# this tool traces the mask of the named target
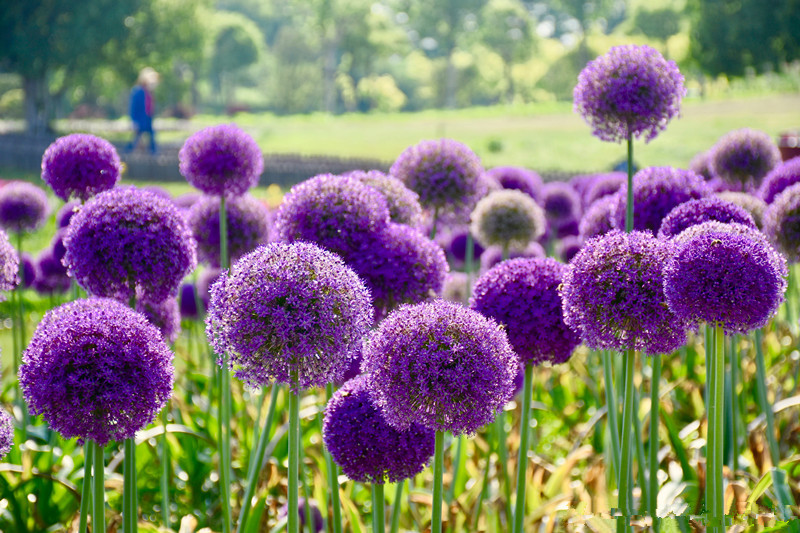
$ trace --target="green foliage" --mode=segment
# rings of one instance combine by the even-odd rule
[[[648,37],[663,42],[679,32],[681,19],[679,13],[667,7],[653,10],[640,9],[636,13],[634,20],[635,31],[641,32]]]
[[[395,112],[400,110],[405,104],[407,100],[406,96],[397,86],[393,78],[389,75],[383,75],[381,76],[372,76],[363,78],[359,81],[356,89],[358,96],[362,99],[367,101],[370,109],[374,109],[383,112]]]

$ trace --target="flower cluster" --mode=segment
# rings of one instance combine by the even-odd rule
[[[556,250],[556,254],[565,263],[567,263],[579,252],[583,245],[583,240],[578,236],[566,236],[557,243]]]
[[[12,291],[20,281],[18,276],[20,260],[19,254],[11,244],[7,235],[4,231],[0,230],[0,291]],[[0,295],[0,302],[4,299],[3,295]]]
[[[91,197],[115,186],[120,179],[121,169],[121,161],[114,146],[104,139],[88,134],[71,134],[58,139],[49,146],[44,153],[41,164],[43,181],[49,185],[57,196],[66,202],[72,196],[84,202]]]
[[[789,187],[779,194],[769,206],[764,215],[764,232],[769,238],[786,256],[789,261],[793,263],[800,261],[800,183]]]
[[[746,210],[752,217],[757,227],[762,229],[763,225],[763,217],[768,205],[759,198],[748,193],[732,191],[724,191],[716,194],[716,196],[725,201],[739,206]]]
[[[462,264],[466,260],[467,250],[467,242],[469,230],[466,230],[462,230],[451,234],[449,239],[446,243],[445,247],[454,260]],[[479,258],[485,249],[481,244],[473,239],[473,260]]]
[[[599,199],[592,204],[584,213],[579,224],[579,234],[582,240],[585,241],[593,237],[603,235],[617,228],[615,214],[619,199],[614,195],[610,195]]]
[[[41,188],[26,182],[12,182],[0,187],[0,226],[9,231],[17,233],[33,231],[43,224],[49,214],[49,207],[46,194]]]
[[[487,247],[493,245],[518,249],[523,249],[530,243],[537,240],[544,232],[547,223],[542,208],[528,195],[518,190],[506,189],[490,193],[479,201],[472,213],[471,232],[482,245]]]
[[[496,265],[503,261],[503,256],[504,252],[502,247],[494,245],[487,248],[480,257],[480,270],[482,273],[487,271]],[[525,258],[543,258],[547,255],[544,249],[538,242],[531,242],[525,249],[521,250],[512,249],[508,251],[508,259]]]
[[[181,316],[177,298],[168,298],[160,302],[152,302],[145,300],[138,300],[136,303],[136,310],[144,316],[153,325],[157,327],[166,341],[173,343],[177,340],[181,330],[181,326],[180,322]]]
[[[607,196],[617,193],[625,184],[627,180],[627,175],[622,172],[609,172],[611,173],[597,175],[590,186],[588,187],[585,195],[583,195],[583,205],[588,207],[598,200]]]
[[[756,228],[755,222],[747,210],[737,205],[715,196],[688,201],[675,207],[663,220],[658,233],[658,238],[670,238],[677,235],[687,228],[711,220],[724,223],[735,222]]]
[[[557,230],[562,227],[579,220],[581,215],[581,199],[578,193],[569,183],[563,182],[551,182],[546,184],[543,189],[543,206],[547,220],[551,228]]]
[[[450,272],[445,280],[442,291],[442,299],[456,303],[466,303],[470,295],[467,292],[467,286],[468,278],[466,273],[462,272]]]
[[[543,198],[542,188],[543,182],[540,176],[532,170],[523,167],[511,166],[500,166],[486,171],[486,175],[496,180],[503,189],[510,189],[519,190],[528,195],[537,202],[541,202]]]
[[[395,223],[404,224],[414,227],[420,227],[424,221],[423,214],[418,195],[403,184],[399,179],[375,170],[370,171],[355,171],[346,175],[357,179],[375,189],[383,195],[389,209],[390,220]]]
[[[49,248],[41,253],[38,257],[36,268],[36,273],[34,283],[34,289],[41,294],[63,294],[70,290],[71,280],[68,274],[67,268],[63,265],[61,260],[53,248]]]
[[[0,460],[2,460],[10,451],[14,443],[14,421],[10,414],[0,407]]]
[[[768,204],[771,204],[780,193],[787,188],[797,183],[800,183],[800,157],[796,157],[778,165],[769,172],[764,178],[758,191],[758,196]]]
[[[744,188],[749,185],[758,185],[764,176],[780,163],[781,159],[778,147],[766,133],[748,128],[743,128],[728,133],[718,140],[711,150],[709,163],[712,173],[726,181]]]

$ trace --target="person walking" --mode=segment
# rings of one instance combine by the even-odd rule
[[[150,141],[149,149],[152,154],[156,154],[156,146],[153,126],[154,100],[152,95],[152,91],[157,85],[159,81],[159,75],[152,67],[145,67],[140,72],[138,77],[137,84],[131,91],[130,100],[129,114],[133,124],[135,133],[133,140],[126,147],[126,152],[131,153],[137,146],[140,139],[144,133],[148,133]]]

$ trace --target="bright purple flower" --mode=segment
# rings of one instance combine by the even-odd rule
[[[72,217],[79,209],[81,205],[81,201],[74,200],[66,203],[59,209],[56,215],[56,229],[67,228]]]
[[[546,361],[556,364],[566,362],[580,342],[579,336],[564,323],[561,300],[558,289],[568,267],[551,258],[523,258],[502,262],[481,276],[476,282],[469,306],[485,316],[493,318],[505,326],[509,341],[523,363],[539,364]]]
[[[533,198],[537,203],[541,203],[543,196],[542,190],[543,186],[543,182],[539,174],[527,168],[514,166],[500,166],[486,171],[486,174],[497,181],[503,189],[512,189],[519,190]]]
[[[796,157],[777,165],[765,176],[758,191],[758,196],[770,205],[778,195],[788,187],[800,182],[800,157]]]
[[[179,304],[180,316],[181,318],[193,320],[199,318],[200,314],[198,307],[197,289],[195,283],[185,283],[181,285],[179,293]]]
[[[257,184],[263,169],[263,156],[255,140],[248,134],[233,124],[223,124],[205,128],[195,133],[186,140],[179,153],[179,170],[191,185],[208,195],[225,196],[240,196]]]
[[[121,161],[114,146],[104,139],[88,134],[71,134],[58,139],[49,146],[44,153],[41,164],[43,181],[49,185],[57,196],[66,202],[72,197],[85,201],[101,192],[113,188],[120,179],[121,169]]]
[[[627,174],[622,172],[612,172],[605,174],[599,174],[588,188],[585,195],[583,195],[583,205],[588,207],[601,198],[617,193],[627,181]]]
[[[206,321],[208,337],[217,354],[226,354],[237,378],[254,387],[264,386],[273,381],[289,384],[294,391],[314,386],[322,386],[341,377],[372,323],[372,311],[369,292],[355,273],[337,256],[310,243],[275,243],[259,248],[244,256],[215,282],[211,290],[211,300]]]
[[[196,266],[196,245],[185,219],[170,201],[133,187],[117,187],[96,196],[84,205],[70,222],[64,242],[67,250],[63,260],[71,275],[90,295],[113,297],[127,303],[134,296],[154,301],[160,301],[176,295],[181,282]]]
[[[14,421],[10,414],[0,407],[0,460],[2,460],[10,451],[14,443]]]
[[[627,140],[629,136],[650,141],[658,135],[672,118],[678,116],[681,99],[685,94],[684,79],[674,61],[666,61],[658,51],[648,46],[625,45],[611,48],[607,53],[588,63],[579,76],[574,92],[574,108],[592,128],[592,134],[605,141],[618,142]]]
[[[356,171],[348,173],[347,176],[354,178],[375,189],[383,195],[389,209],[390,221],[418,228],[424,223],[422,208],[419,202],[419,196],[413,191],[405,186],[399,179],[376,170],[369,171]]]
[[[463,230],[452,234],[446,246],[449,253],[458,262],[462,263],[466,260],[467,250],[467,240],[469,230]],[[474,248],[473,253],[473,260],[476,260],[484,252],[485,248],[473,238],[473,244]]]
[[[736,185],[744,191],[746,186],[757,187],[768,173],[781,162],[780,152],[777,146],[766,133],[747,128],[732,131],[720,138],[710,151],[710,167],[713,174],[728,182]]]
[[[231,262],[235,262],[238,258],[269,241],[269,216],[267,206],[247,193],[226,199],[226,210],[228,241],[228,251]],[[199,262],[218,268],[220,267],[220,197],[204,196],[186,212],[186,220],[197,243],[197,254]]]
[[[480,272],[484,273],[496,265],[503,261],[503,248],[499,246],[489,246],[480,257]],[[538,242],[532,242],[523,250],[509,250],[508,259],[524,258],[543,258],[547,255],[544,249]]]
[[[764,216],[764,232],[769,238],[786,256],[790,263],[797,263],[800,259],[800,182],[783,190],[768,207]]]
[[[54,258],[60,261],[62,260],[66,253],[66,247],[64,242],[67,232],[66,228],[62,228],[57,230],[51,242],[51,247],[53,254]]]
[[[588,347],[595,349],[640,350],[651,354],[672,352],[686,342],[685,324],[667,309],[663,288],[663,268],[671,253],[671,244],[656,238],[647,232],[624,233],[616,230],[602,236],[590,239],[570,263],[560,290],[563,303],[565,322],[579,334]]]
[[[30,183],[24,182],[12,182],[0,187],[0,226],[11,232],[16,233],[34,231],[45,222],[49,213],[49,207],[46,193],[40,188]]]
[[[601,198],[593,203],[584,213],[579,224],[579,235],[582,241],[586,241],[591,238],[605,234],[618,227],[615,217],[615,212],[618,201],[616,195],[612,195]]]
[[[329,401],[326,407],[323,425],[323,440],[328,451],[347,477],[356,482],[383,484],[387,482],[398,482],[412,477],[424,470],[434,451],[434,431],[414,422],[405,431],[400,431],[387,423],[383,410],[375,401],[369,387],[368,376],[362,375],[347,382]]]
[[[467,274],[463,272],[450,272],[445,280],[442,291],[442,299],[455,303],[465,304],[470,296],[467,292]]]
[[[325,524],[321,512],[315,501],[311,499],[308,505],[307,504],[305,498],[301,497],[298,500],[298,510],[300,531],[304,531],[308,530],[306,523],[309,511],[311,514],[310,516],[313,521],[313,533],[322,533],[325,529]],[[288,516],[288,504],[284,504],[279,511],[279,518],[284,518]]]
[[[165,340],[170,343],[174,343],[177,339],[181,331],[180,321],[181,317],[177,299],[175,298],[169,298],[160,302],[153,302],[145,300],[138,300],[136,303],[136,311],[142,314],[152,325],[156,326]]]
[[[32,287],[36,278],[36,265],[31,255],[27,253],[23,253],[20,257],[20,270],[19,274],[21,287],[26,289]]]
[[[61,260],[57,258],[52,248],[42,252],[39,256],[36,265],[36,272],[34,280],[34,289],[41,294],[63,294],[69,291],[72,282],[68,274],[67,268],[62,264]]]
[[[0,228],[0,291],[10,291],[14,289],[20,281],[19,279],[20,263],[20,258],[18,252],[11,244],[5,231]],[[5,296],[0,293],[0,301],[5,300]]]
[[[559,241],[556,247],[557,254],[565,264],[566,263],[570,262],[573,257],[579,252],[583,245],[583,240],[578,236],[568,236]]]
[[[511,347],[501,325],[464,306],[441,300],[426,303],[402,306],[387,317],[374,332],[365,347],[362,370],[370,375],[368,379],[376,404],[383,409],[387,422],[403,431],[415,423],[440,431],[449,431],[455,434],[473,434],[481,427],[494,419],[513,393],[513,380],[520,364],[518,356]]]
[[[114,300],[102,297],[72,302],[48,311],[38,326],[24,355],[19,371],[20,386],[33,415],[43,415],[46,422],[66,439],[78,437],[80,443],[89,438],[102,446],[113,440],[120,441],[129,438],[152,421],[171,396],[173,381],[173,356],[156,329],[141,315]]]
[[[767,208],[767,204],[762,200],[748,193],[731,191],[724,191],[716,194],[721,199],[739,206],[745,209],[752,217],[755,222],[757,227],[761,229],[764,214]]]
[[[750,214],[743,208],[714,196],[686,202],[675,207],[663,220],[658,233],[658,238],[670,238],[677,235],[690,226],[713,220],[725,223],[733,222],[743,224],[756,229],[755,222]]]
[[[519,190],[509,189],[494,191],[478,201],[471,215],[471,225],[470,230],[476,240],[486,247],[493,245],[517,249],[524,249],[532,242],[536,241],[543,233],[547,223],[542,209],[530,196]]]
[[[572,221],[580,219],[581,211],[581,198],[568,182],[551,182],[544,185],[543,191],[544,195],[543,206],[548,223],[555,228]]]

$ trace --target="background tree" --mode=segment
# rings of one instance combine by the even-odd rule
[[[666,56],[668,38],[680,32],[680,26],[681,18],[679,13],[668,7],[653,10],[641,9],[637,10],[634,20],[634,33],[641,33],[650,38],[659,41],[663,44]]]
[[[222,103],[228,105],[232,102],[235,85],[230,78],[258,61],[264,47],[264,37],[256,24],[246,17],[238,13],[217,11],[214,15],[213,32],[209,69],[213,86],[217,95]]]

